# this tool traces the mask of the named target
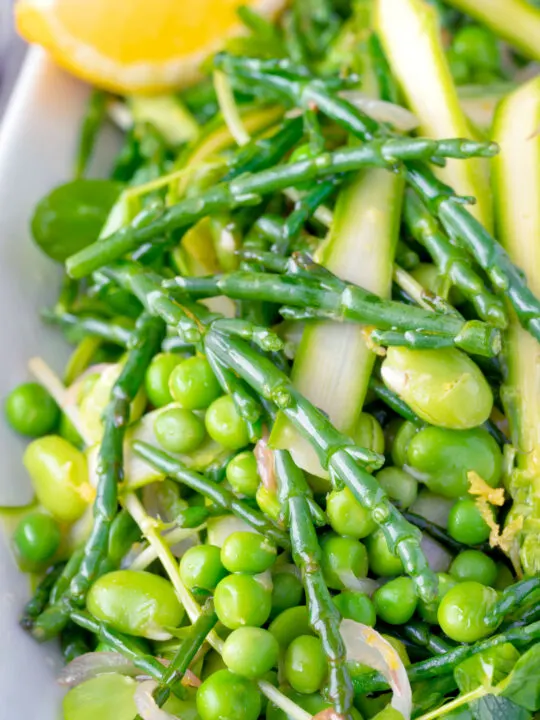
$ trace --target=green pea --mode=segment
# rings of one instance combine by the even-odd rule
[[[227,670],[220,670],[206,679],[198,689],[196,699],[197,707],[201,720],[257,720],[261,710],[261,699],[257,687],[253,681],[235,674]]]
[[[478,582],[470,581],[457,584],[447,592],[441,601],[437,615],[440,627],[449,638],[457,642],[471,643],[488,636],[494,631],[500,622],[494,624],[486,622],[486,615],[490,612],[497,601],[498,595],[497,591]]]
[[[191,453],[200,446],[205,436],[205,426],[201,419],[190,410],[179,408],[171,408],[157,414],[154,424],[154,430],[157,440],[164,449],[173,453]]]
[[[49,515],[42,512],[32,512],[21,519],[14,532],[12,542],[18,562],[23,570],[31,570],[48,561],[54,556],[59,547],[61,539],[61,531],[56,521]]]
[[[256,627],[242,627],[233,631],[225,641],[222,654],[227,667],[233,672],[248,678],[255,679],[262,676],[277,664],[279,652],[279,645],[276,639],[269,631]]]
[[[437,573],[438,581],[438,599],[435,604],[427,605],[420,597],[418,600],[418,611],[423,620],[431,624],[437,624],[437,611],[441,600],[451,588],[457,584],[456,580],[446,573]]]
[[[393,442],[391,448],[391,457],[393,462],[396,467],[401,468],[407,463],[407,449],[411,440],[418,432],[420,428],[416,424],[409,421],[402,420],[395,433]]]
[[[334,491],[328,495],[326,507],[327,515],[331,526],[334,531],[340,535],[344,535],[359,539],[366,537],[374,531],[377,526],[371,515],[370,511],[362,507],[347,487],[342,490]]]
[[[508,587],[515,583],[515,579],[512,573],[508,567],[503,563],[497,563],[497,577],[493,585],[496,590],[503,590]]]
[[[285,654],[283,670],[286,679],[295,691],[307,694],[316,692],[323,685],[328,669],[326,657],[320,639],[311,635],[301,635],[293,640],[288,647]]]
[[[418,481],[408,473],[401,469],[396,467],[387,467],[378,472],[375,476],[378,482],[398,508],[403,509],[407,509],[415,502],[418,492]]]
[[[169,581],[157,575],[143,571],[119,570],[102,576],[92,585],[87,597],[87,607],[90,613],[116,630],[132,635],[159,640],[167,636],[166,628],[177,627],[184,618],[184,608],[180,605],[172,585]]]
[[[333,601],[343,618],[349,619],[370,626],[374,626],[376,621],[376,614],[374,604],[367,595],[361,592],[349,591],[344,591],[334,597]]]
[[[189,548],[183,555],[181,559],[179,568],[182,581],[190,590],[200,589],[212,592],[221,580],[227,576],[227,571],[224,567],[221,561],[221,551],[219,547],[208,544],[206,545],[199,545]]]
[[[214,440],[230,450],[238,450],[246,446],[249,442],[249,436],[247,426],[244,420],[239,414],[232,397],[229,395],[225,395],[214,401],[207,410],[205,420],[207,432]]]
[[[141,530],[127,510],[122,509],[116,516],[111,525],[108,541],[108,557],[112,563],[118,565],[134,543],[140,541],[142,538]]]
[[[182,720],[200,720],[196,704],[196,693],[190,689],[187,694],[187,698],[183,700],[171,694],[163,706],[163,710],[173,717],[176,718],[182,718]]]
[[[407,450],[408,465],[421,473],[429,489],[433,492],[452,498],[457,498],[467,494],[469,486],[468,473],[472,471],[477,473],[491,486],[496,487],[500,479],[502,464],[502,454],[496,442],[484,428],[477,428],[466,430],[454,430],[432,427],[426,427],[419,431],[410,441]]]
[[[501,59],[497,37],[487,28],[477,25],[468,25],[461,28],[455,33],[452,44],[452,49],[455,55],[464,61],[471,68],[488,71],[496,71],[500,70]]]
[[[389,347],[381,368],[381,373],[384,383],[408,404],[421,419],[433,425],[455,429],[468,429],[483,424],[489,417],[493,404],[493,394],[484,376],[476,364],[464,353],[454,348],[448,348],[433,350],[413,350],[403,347]]]
[[[270,568],[276,560],[277,554],[277,549],[275,544],[267,538],[251,532],[233,532],[225,541],[221,549],[221,561],[224,567],[231,572],[241,572],[253,574],[261,573]]]
[[[191,410],[208,408],[212,402],[221,395],[221,388],[206,358],[197,356],[183,361],[173,369],[169,379],[169,389],[173,399],[183,407]]]
[[[497,564],[487,555],[478,550],[470,549],[459,553],[454,559],[449,568],[449,574],[459,582],[474,580],[484,585],[493,586],[497,577]]]
[[[447,58],[452,76],[456,85],[464,85],[469,83],[471,79],[471,73],[468,65],[463,58],[458,55],[450,48],[447,52]]]
[[[478,70],[473,73],[472,84],[477,85],[490,85],[501,82],[501,75],[500,71],[494,72],[486,70]]]
[[[137,710],[134,700],[134,693],[138,683],[132,678],[116,673],[106,673],[85,681],[69,690],[63,699],[63,720],[94,720],[98,718],[102,720],[132,720],[136,716]]]
[[[476,545],[488,540],[490,533],[490,527],[484,519],[474,500],[468,498],[464,498],[457,501],[452,508],[449,515],[447,528],[450,536],[457,541],[469,545]]]
[[[385,446],[384,435],[381,425],[374,416],[366,412],[362,412],[359,417],[353,431],[352,436],[359,446],[370,449],[383,455]]]
[[[274,635],[281,648],[285,648],[297,637],[301,635],[313,634],[309,620],[309,613],[306,606],[297,606],[284,611],[273,620],[269,627],[269,631]]]
[[[236,455],[228,464],[226,470],[226,477],[231,487],[237,494],[252,498],[255,497],[260,481],[255,457],[252,451],[245,451]]]
[[[258,488],[255,497],[257,504],[263,513],[267,515],[276,522],[281,514],[281,507],[276,492],[271,490],[261,483]]]
[[[289,608],[295,607],[302,602],[304,594],[303,586],[299,578],[292,573],[283,571],[273,575],[272,602],[271,618],[275,617],[285,610]]]
[[[205,656],[201,676],[202,681],[206,679],[216,672],[223,669],[228,669],[222,657],[222,655],[211,649]]]
[[[80,518],[88,506],[88,502],[93,499],[94,492],[89,484],[86,458],[84,454],[60,436],[50,435],[30,442],[24,454],[23,462],[30,476],[35,493],[41,505],[60,521],[70,523]]]
[[[381,528],[366,539],[366,546],[368,554],[370,568],[375,575],[385,577],[402,574],[404,570],[402,562],[399,557],[390,551],[385,537]]]
[[[373,720],[400,720],[404,716],[389,704],[379,712],[373,716]]]
[[[233,630],[246,625],[260,627],[268,620],[271,609],[271,592],[269,588],[265,587],[261,581],[251,575],[240,573],[226,577],[220,581],[215,590],[214,597],[216,612],[220,621],[228,628]]]
[[[356,539],[329,534],[321,540],[321,566],[327,585],[334,589],[344,589],[347,585],[347,581],[365,577],[368,570],[368,557],[365,546]]]
[[[182,356],[172,353],[159,353],[153,358],[148,367],[145,376],[145,389],[149,401],[154,407],[159,408],[167,405],[173,401],[173,398],[169,388],[169,383],[171,375],[174,370],[183,360]]]
[[[60,410],[45,388],[37,383],[26,383],[18,386],[7,397],[5,403],[5,413],[7,421],[16,432],[29,437],[40,437],[53,431],[60,419]]]
[[[393,625],[399,625],[408,622],[412,617],[416,609],[417,599],[413,581],[407,577],[399,577],[390,581],[378,589],[373,596],[373,601],[377,615],[384,621]]]
[[[84,442],[79,433],[67,415],[62,412],[60,419],[58,430],[58,434],[77,448],[82,450],[84,447]]]

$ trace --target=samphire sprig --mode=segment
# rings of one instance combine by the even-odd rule
[[[259,205],[267,195],[306,183],[369,167],[385,168],[391,171],[399,167],[402,162],[439,155],[453,157],[492,156],[497,148],[492,144],[461,140],[432,140],[424,138],[391,138],[387,139],[375,139],[357,147],[345,147],[293,162],[281,164],[255,173],[248,172],[236,177],[229,182],[221,182],[193,197],[188,197],[167,208],[157,207],[150,212],[145,210],[130,223],[108,237],[90,245],[68,259],[65,266],[70,277],[79,278],[86,276],[143,245],[176,230],[185,229],[206,216],[239,208]]]
[[[394,345],[425,349],[454,346],[474,354],[490,356],[499,353],[501,346],[501,336],[498,330],[480,321],[466,321],[458,314],[435,313],[382,298],[355,285],[345,282],[311,262],[309,258],[296,255],[290,260],[276,260],[281,266],[282,274],[242,271],[210,277],[178,277],[164,282],[163,287],[176,291],[175,296],[180,297],[178,290],[192,299],[208,298],[221,295],[240,300],[262,300],[281,304],[286,309],[281,313],[288,317],[299,317],[290,308],[298,308],[312,319],[327,319],[339,322],[359,322],[371,328],[367,333],[375,344]]]
[[[416,192],[430,212],[438,219],[452,240],[467,251],[487,274],[497,292],[504,294],[510,302],[522,326],[540,341],[540,302],[527,285],[523,272],[513,264],[507,252],[467,209],[465,205],[474,200],[457,196],[452,189],[437,179],[425,158],[419,159],[404,159],[407,182]],[[226,72],[233,78],[256,83],[292,105],[303,109],[313,106],[354,136],[368,143],[378,137],[389,137],[388,129],[361,111],[346,99],[330,91],[321,79],[287,61],[274,64],[254,58],[239,57],[221,53],[214,58],[215,65]],[[470,145],[466,141],[463,145],[451,147],[447,157],[464,157]],[[477,155],[491,156],[497,153],[497,146],[492,143],[485,146]],[[440,146],[432,155],[445,155]],[[503,320],[497,312],[498,321]]]

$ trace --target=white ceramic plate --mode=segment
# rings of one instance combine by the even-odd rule
[[[88,94],[88,87],[55,68],[40,50],[33,49],[29,53],[0,129],[0,397],[2,401],[14,386],[28,378],[26,364],[30,357],[40,355],[60,371],[67,356],[68,349],[57,332],[42,325],[39,316],[40,309],[56,300],[60,270],[35,247],[30,237],[28,226],[32,210],[39,198],[56,185],[70,178],[79,125]],[[10,554],[7,534],[0,528],[0,720],[58,720],[61,716],[60,706],[61,692],[54,682],[59,660],[54,644],[39,646],[18,627],[19,614],[29,594],[28,580],[17,569]],[[3,414],[0,420],[0,506],[25,504],[32,498],[29,480],[20,461],[25,444],[4,425]],[[105,138],[96,161],[97,170],[111,156],[112,146],[118,141],[112,133]]]

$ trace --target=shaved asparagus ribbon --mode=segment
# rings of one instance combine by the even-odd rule
[[[60,379],[41,357],[34,357],[28,361],[28,368],[31,373],[48,392],[73,425],[83,440],[86,446],[91,444],[91,442],[77,407],[70,397],[68,390],[63,384]]]

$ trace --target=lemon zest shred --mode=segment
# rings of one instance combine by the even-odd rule
[[[469,490],[470,494],[474,495],[486,500],[490,505],[502,506],[504,503],[504,488],[493,488],[487,484],[479,474],[473,471],[468,471],[467,476],[470,485]]]
[[[375,326],[366,326],[362,328],[361,332],[365,343],[369,350],[373,352],[377,355],[383,357],[386,355],[386,349],[379,345],[372,339],[371,335],[372,331],[376,329]]]

